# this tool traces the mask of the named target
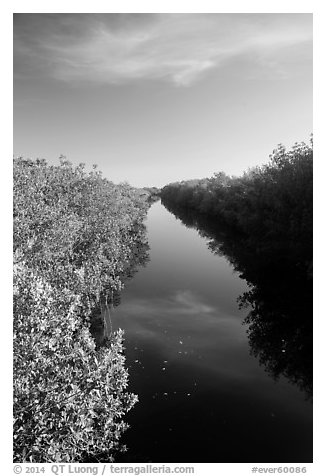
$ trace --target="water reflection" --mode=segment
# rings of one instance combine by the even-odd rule
[[[95,340],[96,346],[99,347],[104,345],[110,337],[112,330],[112,321],[111,316],[113,308],[118,306],[121,302],[121,292],[104,289],[102,292],[99,304],[94,308],[90,317],[90,331]],[[134,238],[134,245],[131,251],[129,258],[125,258],[124,268],[120,273],[120,278],[123,284],[132,279],[139,269],[146,266],[150,259],[147,232],[145,225],[141,224],[134,227],[134,228],[131,232]]]
[[[252,240],[248,241],[244,237],[235,235],[234,231],[220,228],[204,217],[194,216],[189,210],[170,208],[165,204],[166,208],[188,227],[197,229],[200,235],[206,239],[210,251],[219,256],[225,256],[242,278],[246,280],[249,286],[249,290],[243,293],[238,299],[240,307],[250,309],[245,321],[248,325],[248,335],[251,353],[258,358],[260,363],[271,376],[276,380],[283,376],[290,382],[296,385],[310,398],[312,393],[312,279],[298,265],[295,259],[288,253],[284,255],[281,250],[274,249],[265,242],[263,248]]]
[[[284,462],[307,462],[312,460],[312,418],[311,405],[302,398],[302,393],[281,376],[277,385],[267,374],[254,356],[249,355],[247,324],[241,324],[249,310],[238,308],[237,296],[250,291],[245,280],[240,278],[223,256],[213,256],[195,229],[188,229],[158,202],[150,208],[146,224],[150,246],[150,261],[127,283],[122,293],[121,304],[111,309],[113,329],[125,329],[125,347],[126,365],[129,370],[129,390],[139,395],[139,402],[128,416],[129,429],[123,437],[129,452],[120,456],[119,462]]]

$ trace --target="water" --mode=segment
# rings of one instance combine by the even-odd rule
[[[248,311],[239,309],[236,300],[247,288],[246,282],[240,278],[224,257],[213,255],[195,229],[188,229],[159,203],[155,203],[150,209],[147,220],[151,259],[145,268],[141,268],[132,280],[127,282],[121,297],[121,304],[113,310],[113,327],[125,329],[126,361],[130,376],[129,390],[139,395],[139,402],[125,419],[132,425],[123,438],[129,451],[117,461],[142,462],[312,462],[312,406],[299,389],[282,377],[276,383],[251,353],[243,319]]]

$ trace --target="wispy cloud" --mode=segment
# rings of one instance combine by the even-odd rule
[[[230,316],[225,316],[223,312],[216,308],[211,306],[200,297],[189,290],[176,290],[172,295],[153,298],[148,300],[136,299],[129,302],[129,304],[123,304],[123,309],[124,313],[141,317],[140,319],[150,316],[151,319],[158,314],[163,315],[166,319],[171,318],[174,322],[178,317],[187,318],[191,316],[201,318],[204,314],[208,319],[208,315],[211,315],[213,320],[215,321],[217,317],[222,318],[227,318]]]
[[[185,314],[206,314],[214,312],[214,308],[201,301],[198,296],[195,296],[191,291],[187,290],[179,290],[174,297],[174,302],[182,309]]]
[[[15,38],[14,42],[15,70],[18,75],[44,74],[65,81],[87,81],[116,84],[142,79],[156,79],[165,80],[179,86],[190,85],[211,70],[223,67],[229,60],[240,57],[259,67],[277,70],[279,55],[288,47],[299,46],[311,40],[311,16],[302,14],[267,14],[263,15],[235,14],[126,14],[19,14],[15,20]]]

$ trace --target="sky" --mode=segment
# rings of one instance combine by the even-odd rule
[[[104,176],[116,183],[126,181],[135,186],[161,186],[175,181],[212,176],[214,172],[223,171],[231,175],[239,175],[249,168],[269,162],[269,156],[280,142],[290,148],[295,142],[308,141],[312,130],[312,14],[295,13],[283,14],[200,14],[141,14],[23,13],[14,15],[14,155],[34,158],[44,158],[54,165],[62,153],[73,163],[97,164]]]

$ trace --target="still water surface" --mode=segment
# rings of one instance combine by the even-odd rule
[[[248,311],[238,309],[237,297],[247,289],[246,282],[238,276],[225,258],[212,254],[196,230],[187,228],[159,203],[155,203],[149,211],[147,222],[150,250],[150,262],[127,283],[122,293],[120,305],[113,310],[113,328],[124,328],[127,365],[130,376],[129,390],[139,395],[139,402],[126,418],[131,427],[123,437],[129,451],[119,460],[133,462],[308,462],[312,460],[312,406],[301,391],[282,377],[277,383],[268,375],[255,357],[251,356],[243,320]]]

